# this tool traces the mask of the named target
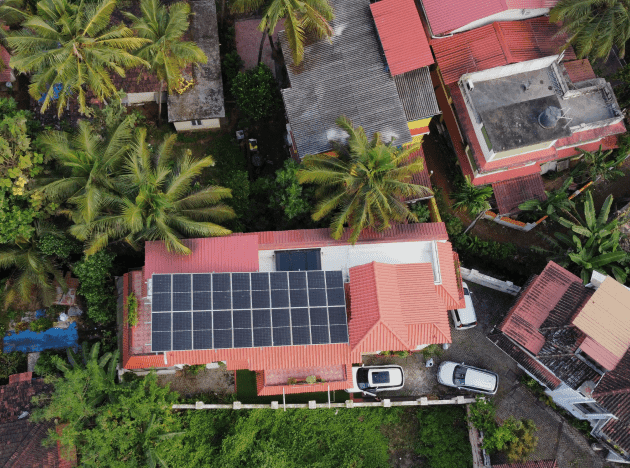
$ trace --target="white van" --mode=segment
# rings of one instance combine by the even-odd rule
[[[477,325],[477,319],[472,300],[470,291],[466,283],[462,281],[465,301],[465,307],[462,309],[451,310],[455,329],[458,330],[463,330],[471,328]]]

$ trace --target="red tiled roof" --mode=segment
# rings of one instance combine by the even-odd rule
[[[545,337],[538,331],[541,325],[572,284],[582,283],[580,279],[555,263],[550,261],[542,272],[530,285],[526,290],[521,292],[517,302],[511,309],[499,327],[503,333],[535,355],[540,351],[545,342]]]
[[[269,369],[257,373],[257,395],[278,395],[283,393],[287,394],[311,392],[321,392],[347,389],[352,386],[350,368],[345,365],[336,365],[336,366],[284,369]],[[324,382],[316,384],[288,385],[289,378],[303,379],[310,375],[315,375],[316,377],[324,380]]]
[[[122,77],[115,73],[110,75],[113,83],[117,89],[122,89],[126,94],[153,92],[159,92],[160,88],[160,82],[156,75],[149,69],[143,66],[139,66],[125,71],[125,76]]]
[[[358,362],[361,352],[371,352],[379,350],[396,350],[415,349],[417,345],[451,342],[449,322],[446,307],[442,304],[435,287],[433,272],[431,264],[410,264],[393,265],[374,262],[350,268],[350,290],[352,311],[349,323],[350,345],[353,355],[353,361]],[[450,251],[450,261],[452,261],[452,249]]]
[[[617,123],[606,127],[587,130],[581,132],[577,132],[570,136],[558,140],[554,146],[560,149],[567,146],[573,146],[589,142],[598,141],[607,136],[621,134],[627,132],[623,122],[619,122]]]
[[[499,465],[493,465],[493,468],[557,468],[556,460],[539,460],[537,461],[531,461],[520,463],[503,464]]]
[[[518,206],[522,203],[529,200],[536,199],[543,201],[548,199],[544,189],[544,184],[540,173],[530,175],[495,183],[492,186],[498,207],[499,214],[507,214],[519,211]]]
[[[422,186],[426,187],[432,191],[432,186],[422,147],[419,148],[419,149],[410,155],[409,160],[415,160],[420,159],[423,163],[423,170],[419,172],[414,173],[411,180],[411,183]],[[412,200],[416,200],[418,196],[411,196],[404,200],[404,201],[408,202]]]
[[[490,16],[508,9],[505,0],[423,0],[422,3],[433,35],[440,35],[462,27],[477,20]]]
[[[490,69],[499,66],[551,56],[559,53],[560,48],[566,41],[566,35],[555,36],[559,30],[558,26],[549,22],[547,17],[540,17],[522,21],[497,22],[446,38],[432,40],[431,44],[444,81],[448,85],[457,81],[463,74]],[[570,46],[565,52],[564,60],[576,60],[574,50]]]
[[[568,73],[569,77],[573,83],[578,83],[587,80],[597,78],[588,59],[581,59],[579,60],[569,61],[564,63],[564,66]]]
[[[553,8],[558,0],[506,0],[506,2],[508,9],[532,9]]]
[[[0,82],[8,82],[12,81],[12,69],[10,66],[10,59],[11,57],[8,51],[2,46],[0,46],[0,58],[2,61],[3,66],[4,64],[4,69],[0,73]]]
[[[582,154],[578,151],[578,147],[586,151],[595,151],[599,149],[600,144],[603,150],[607,150],[616,148],[619,146],[618,139],[618,135],[609,135],[601,140],[594,142],[586,144],[581,144],[575,147],[570,147],[558,149],[557,155],[558,155],[557,159],[561,159]]]
[[[150,241],[145,243],[145,279],[149,279],[154,273],[188,273],[258,271],[258,236],[255,232],[251,234],[235,234],[223,237],[186,239],[181,242],[193,251],[190,255],[178,255],[171,253],[166,250],[164,242],[160,241]]]
[[[382,0],[370,5],[381,43],[386,56],[391,75],[394,76],[433,64],[433,58],[416,5],[414,0]]]
[[[436,286],[437,293],[447,309],[455,309],[465,307],[465,302],[463,288],[459,279],[458,281],[458,273],[455,268],[459,269],[459,258],[452,248],[450,242],[445,243],[437,243],[441,279],[442,283]]]

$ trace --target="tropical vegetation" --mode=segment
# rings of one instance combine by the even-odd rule
[[[438,406],[430,408],[423,408],[417,411],[417,415],[419,426],[419,431],[415,443],[416,452],[426,458],[428,465],[432,468],[473,468],[472,451],[469,440],[465,408],[457,406]]]
[[[621,284],[625,283],[628,274],[627,255],[620,247],[620,233],[617,219],[609,220],[613,199],[612,195],[608,196],[599,212],[596,212],[591,191],[586,193],[583,205],[583,214],[576,213],[575,219],[570,219],[560,216],[557,221],[567,229],[569,233],[555,232],[554,237],[544,236],[550,245],[551,249],[545,251],[553,254],[550,259],[555,261],[562,266],[575,271],[587,285],[593,271],[599,271],[606,274],[612,274]]]
[[[472,216],[476,216],[490,209],[490,205],[488,200],[493,194],[492,187],[488,185],[480,186],[474,185],[468,175],[465,178],[450,195],[451,200],[453,201],[452,208],[458,211],[466,210]]]
[[[574,47],[579,58],[607,59],[613,47],[618,47],[620,57],[624,58],[626,44],[630,37],[630,17],[628,13],[629,3],[625,0],[560,0],[550,12],[550,21],[554,23],[561,23],[561,32],[568,33],[568,43]]]
[[[412,183],[413,174],[424,170],[424,161],[417,153],[418,145],[412,145],[404,149],[397,148],[392,142],[384,143],[378,131],[369,141],[362,127],[354,127],[351,121],[342,116],[337,121],[337,125],[349,135],[346,144],[334,143],[334,152],[305,156],[297,176],[300,183],[311,183],[319,187],[316,193],[318,201],[312,215],[313,220],[317,221],[329,215],[333,215],[330,226],[332,238],[340,239],[347,227],[350,231],[349,241],[353,244],[357,241],[363,229],[370,227],[381,231],[390,227],[392,222],[418,221],[416,216],[403,200],[410,198],[421,198],[433,194],[429,188]]]
[[[621,151],[613,150],[604,151],[601,144],[597,150],[592,152],[577,148],[583,157],[571,173],[583,183],[590,181],[594,182],[599,180],[608,181],[624,176],[624,172],[619,167],[622,162],[628,157],[628,154]]]
[[[557,220],[560,214],[574,219],[572,212],[575,210],[575,204],[573,200],[569,198],[569,188],[573,183],[573,178],[570,177],[565,180],[560,188],[551,192],[545,191],[546,199],[542,201],[538,199],[534,199],[524,202],[519,205],[519,210],[532,212],[538,217],[549,216],[552,220]]]
[[[327,0],[272,0],[268,2],[261,0],[235,0],[231,6],[233,12],[237,13],[252,12],[264,7],[263,15],[258,29],[263,33],[259,50],[258,62],[261,63],[263,46],[266,34],[268,36],[272,49],[274,48],[271,37],[280,21],[284,18],[284,29],[288,44],[292,52],[293,65],[299,66],[304,56],[304,46],[307,36],[311,34],[318,38],[331,37],[334,32],[329,23],[334,16],[332,7]]]
[[[138,66],[147,66],[148,62],[132,53],[150,41],[134,35],[134,31],[122,24],[117,26],[111,25],[110,20],[116,5],[116,0],[84,1],[75,4],[69,0],[39,0],[36,14],[27,16],[21,25],[23,29],[7,33],[6,42],[13,52],[11,66],[19,72],[31,74],[29,92],[32,98],[41,102],[41,112],[45,112],[53,102],[57,100],[57,115],[62,116],[70,98],[77,99],[80,113],[89,114],[89,101],[92,96],[103,103],[118,91],[111,78],[112,72],[123,77],[126,69]]]

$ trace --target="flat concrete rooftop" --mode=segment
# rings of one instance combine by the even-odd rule
[[[472,102],[477,115],[481,117],[494,151],[502,151],[544,142],[571,135],[570,127],[602,121],[615,117],[613,108],[602,87],[591,87],[587,90],[568,99],[562,99],[564,93],[560,83],[570,90],[588,87],[589,82],[576,86],[565,77],[557,74],[552,66],[541,69],[523,72],[509,76],[483,81],[475,81],[473,90],[465,89]],[[549,105],[561,108],[567,119],[561,118],[554,129],[543,129],[538,123],[538,117]]]

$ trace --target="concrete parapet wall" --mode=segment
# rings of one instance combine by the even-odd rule
[[[460,268],[462,279],[466,281],[470,281],[474,283],[516,296],[521,291],[521,287],[515,285],[509,281],[502,281],[479,272],[479,271],[472,269]]]

